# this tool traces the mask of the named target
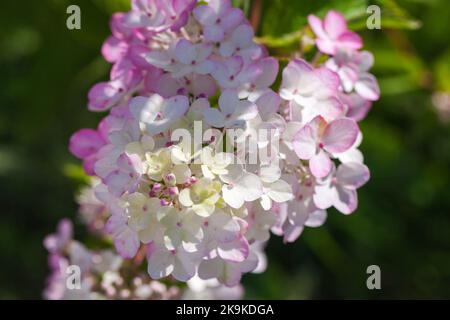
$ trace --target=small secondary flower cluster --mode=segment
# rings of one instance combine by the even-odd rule
[[[207,3],[193,0],[132,0],[132,11],[114,15],[111,22],[112,36],[103,44],[102,52],[106,60],[113,64],[109,81],[95,85],[89,93],[89,110],[109,112],[96,129],[81,129],[70,140],[70,151],[83,161],[86,173],[99,178],[100,182],[92,191],[110,216],[105,226],[122,258],[132,258],[145,249],[150,278],[160,279],[170,275],[182,282],[193,278],[214,279],[230,287],[238,285],[243,273],[261,269],[261,249],[272,233],[283,236],[286,242],[295,241],[305,226],[314,227],[324,224],[327,209],[333,206],[344,214],[349,214],[357,208],[357,189],[368,181],[369,173],[358,147],[362,139],[357,122],[363,119],[379,92],[376,80],[368,71],[373,62],[372,54],[358,50],[363,46],[359,36],[348,30],[345,20],[338,12],[330,11],[323,21],[313,15],[308,18],[316,37],[317,49],[330,57],[322,66],[313,65],[301,59],[294,59],[283,69],[281,87],[275,92],[272,87],[279,72],[278,61],[254,40],[254,31],[241,10],[232,7],[229,0],[211,0]],[[198,120],[203,141],[173,138],[180,128],[194,137]],[[246,142],[255,148],[235,148]]]
[[[187,282],[188,286],[182,290],[175,284],[166,284],[149,278],[148,273],[140,271],[137,259],[133,261],[126,261],[111,250],[90,251],[79,242],[73,239],[73,226],[69,219],[62,219],[58,225],[57,232],[46,237],[43,244],[49,252],[49,265],[52,272],[47,280],[47,284],[44,294],[44,299],[57,300],[71,300],[138,299],[142,300],[192,299],[240,299],[243,293],[242,287],[227,288],[214,281],[204,281],[198,278],[194,278]]]

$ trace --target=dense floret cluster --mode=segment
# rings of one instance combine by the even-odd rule
[[[148,275],[155,280],[171,276],[179,281],[210,280],[232,287],[239,285],[242,274],[264,268],[263,248],[271,232],[284,237],[285,242],[295,241],[305,227],[318,227],[325,222],[328,208],[334,207],[344,214],[351,214],[357,207],[357,189],[367,182],[370,175],[358,147],[363,139],[358,125],[380,94],[375,77],[368,72],[373,63],[372,54],[362,50],[361,37],[348,30],[344,16],[331,10],[322,22],[317,16],[309,16],[309,24],[316,37],[316,45],[322,55],[321,64],[293,58],[282,71],[280,87],[273,87],[279,72],[279,64],[264,47],[255,41],[254,30],[240,9],[233,8],[229,0],[214,0],[198,3],[194,0],[132,0],[132,11],[113,15],[111,22],[112,34],[102,46],[104,59],[113,64],[109,81],[96,84],[89,92],[89,110],[108,113],[96,129],[83,129],[75,133],[70,140],[70,151],[84,162],[84,171],[96,181],[80,197],[82,217],[92,231],[110,235],[120,257],[115,269],[110,265],[105,270],[119,270],[123,259],[133,259],[142,254],[146,256]],[[69,254],[73,263],[73,247],[80,247],[71,243]]]

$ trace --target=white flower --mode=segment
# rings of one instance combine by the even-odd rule
[[[265,210],[269,210],[272,206],[272,201],[279,203],[285,202],[291,200],[293,197],[292,190],[289,184],[283,180],[280,179],[281,175],[281,170],[279,166],[271,165],[264,165],[260,167],[259,176],[263,184],[263,193],[260,200],[261,205]]]
[[[261,197],[263,193],[263,185],[259,177],[252,173],[246,172],[241,164],[233,164],[227,167],[228,173],[220,176],[220,178],[225,184],[222,188],[222,192],[224,200],[230,207],[237,209],[241,208],[245,202],[255,201]]]

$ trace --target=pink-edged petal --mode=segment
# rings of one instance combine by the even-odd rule
[[[98,158],[96,154],[94,154],[85,158],[84,157],[83,165],[83,169],[87,175],[91,176],[95,176],[95,165],[98,160]]]
[[[130,229],[127,224],[127,219],[125,216],[118,214],[113,214],[109,219],[106,225],[106,231],[112,235],[115,246],[119,254],[124,258],[133,258],[136,254],[140,244],[137,233]]]
[[[310,75],[312,71],[312,67],[305,61],[300,59],[297,59],[290,62],[283,71],[283,78],[281,87],[280,94],[283,99],[290,100],[294,99],[295,93],[299,88],[306,77]]]
[[[324,83],[328,86],[330,90],[334,91],[337,93],[339,89],[340,85],[340,80],[339,75],[335,72],[325,67],[323,67],[316,69],[315,72],[319,77],[323,83]]]
[[[352,213],[357,208],[358,202],[357,194],[356,190],[352,190],[344,188],[337,186],[335,190],[335,195],[333,201],[333,205],[336,209],[342,213],[347,215]]]
[[[161,109],[164,102],[165,101],[163,97],[157,94],[155,94],[148,98],[142,96],[134,97],[130,102],[130,111],[136,120],[139,120],[140,122],[149,123],[153,122],[156,118]]]
[[[102,54],[106,61],[113,63],[117,61],[123,57],[126,53],[128,48],[128,44],[124,41],[118,39],[112,36],[110,36],[103,44],[101,50]]]
[[[361,49],[363,45],[363,41],[359,35],[353,32],[348,31],[339,36],[338,40],[337,38],[337,43],[339,47],[353,50],[357,50]]]
[[[231,242],[224,243],[220,244],[218,248],[217,247],[218,255],[223,259],[232,262],[242,262],[248,257],[249,253],[249,245],[245,237],[239,237],[239,238]]]
[[[176,279],[180,281],[185,282],[187,281],[194,276],[196,271],[196,267],[190,256],[187,253],[183,252],[177,252],[177,256],[175,260],[174,269],[172,273],[172,276]]]
[[[358,188],[364,185],[370,178],[370,172],[366,165],[354,162],[349,163],[341,164],[338,168],[336,173],[336,177],[337,183],[347,189],[351,189],[353,190]]]
[[[268,116],[272,114],[277,112],[281,103],[281,99],[279,95],[273,91],[269,90],[258,98],[255,103],[257,106],[259,111],[262,116]]]
[[[148,266],[147,270],[149,274],[152,279],[160,279],[166,277],[172,273],[174,268],[173,263],[174,258],[171,252],[170,252],[164,248],[160,248],[152,244],[148,244],[147,255]]]
[[[317,178],[323,178],[327,176],[331,171],[332,167],[332,162],[327,154],[322,150],[320,152],[312,157],[309,162],[309,167],[311,171],[312,174]]]
[[[309,15],[308,18],[308,22],[311,28],[315,34],[318,38],[326,38],[328,37],[323,28],[323,25],[321,19],[314,15]]]
[[[302,233],[304,229],[304,225],[300,226],[296,225],[290,223],[289,220],[285,220],[287,221],[283,224],[283,234],[284,232],[283,241],[285,243],[291,243],[295,242]]]
[[[305,226],[312,227],[318,227],[322,226],[325,222],[327,218],[327,212],[324,210],[316,210],[311,213],[308,219],[305,223]]]
[[[335,42],[332,41],[328,39],[323,39],[319,38],[317,39],[316,40],[316,44],[319,50],[320,51],[325,54],[332,55],[336,54],[336,47]]]
[[[375,101],[379,99],[380,95],[380,89],[378,85],[378,83],[376,79],[372,74],[368,74],[366,73],[361,76],[358,82],[356,82],[355,86],[355,90],[361,97],[370,101]]]
[[[266,57],[268,58],[263,58],[259,63],[258,65],[261,69],[262,70],[261,74],[256,80],[254,84],[257,88],[270,87],[275,81],[278,74],[279,66],[278,60],[272,57]]]
[[[360,71],[365,72],[367,71],[373,66],[374,62],[374,57],[372,53],[368,51],[361,51],[359,55],[359,67]]]
[[[70,139],[69,145],[69,149],[72,154],[81,159],[83,159],[92,155],[98,151],[105,143],[105,142],[97,131],[92,129],[81,129],[72,135]]]
[[[120,90],[125,90],[125,88],[119,88],[116,86],[109,82],[104,82],[96,84],[92,87],[88,94],[89,103],[88,108],[91,111],[104,111],[108,109],[116,103],[120,98]]]
[[[108,189],[114,196],[119,197],[128,190],[130,179],[130,178],[126,172],[122,172],[118,170],[116,170],[112,172],[102,181],[108,186]]]
[[[215,238],[215,239],[221,243],[226,243],[231,242],[238,238],[241,229],[239,223],[230,215],[220,211],[219,211],[210,216],[208,220],[208,230]]]
[[[340,153],[344,152],[350,148],[355,142],[357,138],[359,130],[358,126],[354,120],[345,118],[332,121],[326,128],[322,138],[322,142],[325,150],[331,153]]]
[[[319,185],[315,187],[313,198],[314,203],[316,207],[320,209],[325,210],[329,208],[333,205],[333,200],[335,191],[333,187],[328,184],[324,184],[326,185]]]
[[[337,39],[337,38],[348,30],[346,21],[343,15],[336,11],[332,10],[330,11],[329,11],[325,17],[323,25],[326,32],[331,38],[332,39]]]
[[[315,135],[314,129],[309,125],[305,125],[301,130],[296,133],[292,142],[293,147],[295,152],[300,159],[305,160],[309,160],[315,155],[317,148],[316,133]]]

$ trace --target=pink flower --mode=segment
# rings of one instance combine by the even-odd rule
[[[365,51],[360,52],[354,51],[339,51],[335,56],[326,62],[326,67],[335,72],[339,75],[344,92],[349,93],[353,91],[353,90],[364,99],[371,101],[375,101],[379,99],[380,91],[376,78],[367,71],[372,67],[374,59],[372,53]]]
[[[346,117],[353,119],[358,122],[364,119],[372,106],[372,101],[366,100],[356,93],[347,94],[343,93],[340,95],[340,99],[346,108]]]
[[[72,240],[73,232],[73,227],[72,222],[68,219],[62,219],[58,224],[57,229],[57,233],[48,235],[44,241],[44,245],[47,250],[53,254],[60,254],[63,250],[66,245]]]
[[[99,126],[99,130],[87,129],[82,129],[74,133],[71,137],[69,143],[69,149],[72,154],[78,158],[83,160],[83,166],[86,174],[90,175],[94,175],[94,165],[97,160],[97,153],[107,142],[103,131],[107,130],[107,125],[105,121],[102,121]]]
[[[256,64],[245,65],[243,57],[238,56],[234,56],[224,61],[217,62],[215,68],[212,73],[213,77],[216,79],[219,85],[223,89],[234,89],[238,88],[243,85],[247,85],[255,82],[261,74],[262,72],[261,68]]]
[[[340,119],[327,123],[322,117],[318,116],[302,128],[294,137],[293,146],[298,157],[303,160],[309,160],[309,166],[312,173],[315,177],[320,178],[326,177],[331,171],[332,165],[329,155],[333,155],[347,151],[355,142],[357,138],[359,130],[355,121],[347,118]]]
[[[255,93],[259,95],[263,89],[264,90],[269,87],[274,83],[276,79],[278,74],[279,68],[278,60],[272,57],[265,57],[255,62],[254,64],[260,71],[253,71],[257,74],[256,77],[252,77],[248,83],[244,83],[243,87],[239,93],[240,98],[245,98]]]
[[[118,197],[127,191],[131,192],[135,190],[138,184],[143,173],[143,166],[140,158],[137,154],[132,154],[128,155],[124,153],[118,158],[117,163],[117,169],[111,172],[104,180],[104,182],[108,187],[109,192],[114,195]]]
[[[128,225],[128,219],[122,212],[118,212],[111,215],[107,222],[106,226],[106,230],[112,237],[116,248],[119,254],[124,258],[133,258],[136,254],[140,246],[140,242],[137,233],[132,229]]]
[[[216,83],[213,78],[209,75],[192,74],[188,76],[178,79],[174,79],[170,73],[162,73],[158,74],[152,73],[148,73],[144,83],[146,90],[152,93],[156,93],[167,99],[179,95],[191,95],[195,98],[201,98],[215,96],[217,89]]]
[[[209,108],[204,111],[204,117],[206,122],[213,127],[222,128],[244,127],[246,122],[254,118],[258,115],[258,109],[256,105],[250,101],[244,100],[241,101],[235,91],[228,90],[223,92],[219,99],[219,109],[215,108]]]
[[[254,42],[253,41],[254,33],[253,28],[249,25],[243,24],[236,28],[227,40],[221,43],[220,48],[220,54],[224,57],[229,57],[234,55],[238,55],[242,57],[248,61],[250,60],[254,60],[260,57],[262,53],[261,47]]]
[[[169,251],[161,245],[154,243],[150,243],[147,248],[148,274],[154,279],[160,279],[172,275],[175,279],[185,282],[194,276],[196,271],[195,264],[196,264],[193,260],[194,255],[187,252],[180,246],[179,248]]]
[[[177,121],[182,118],[189,108],[189,99],[184,96],[174,96],[168,99],[164,99],[161,95],[154,94],[149,97],[138,96],[133,98],[130,103],[130,108],[131,112],[135,118],[145,125],[146,129],[149,134],[154,135],[161,133],[167,130]]]
[[[370,173],[367,167],[359,163],[354,162],[350,163],[341,164],[334,175],[330,178],[326,180],[324,184],[317,185],[315,189],[314,201],[317,206],[322,209],[326,209],[332,206],[344,214],[350,214],[356,209],[358,202],[356,189],[357,189],[364,185],[370,178]]]
[[[194,73],[205,75],[211,73],[214,69],[214,63],[208,59],[212,52],[212,46],[207,44],[196,44],[196,45],[185,39],[180,39],[177,43],[175,49],[175,54],[178,64],[178,71],[173,74],[173,78],[178,78]]]
[[[132,0],[132,11],[126,14],[124,19],[124,23],[127,27],[132,28],[144,28],[148,29],[152,31],[159,32],[164,30],[168,28],[168,24],[166,22],[166,15],[162,13],[162,9],[163,5],[161,1],[157,0]]]
[[[319,115],[330,121],[335,119],[342,115],[343,109],[342,104],[337,98],[340,83],[339,78],[336,73],[323,67],[315,69],[304,60],[297,59],[290,62],[283,71],[283,78],[279,96],[288,101],[295,102],[295,104],[291,103],[291,107],[298,110],[293,110],[294,114],[290,116],[296,120],[305,123],[310,121],[315,117]],[[300,114],[295,116],[295,111]]]
[[[115,106],[125,99],[128,94],[139,84],[142,79],[142,75],[140,71],[134,67],[134,65],[127,59],[120,59],[113,67],[111,71],[111,81],[98,83],[92,87],[88,94],[89,101],[88,108],[89,110],[98,112],[107,110]]]
[[[206,5],[201,5],[194,9],[194,16],[204,28],[204,37],[207,42],[217,42],[222,41],[226,33],[239,25],[244,18],[243,12],[239,9],[231,7],[231,0],[212,0]]]
[[[213,278],[217,278],[219,282],[224,284],[229,287],[232,287],[239,284],[243,273],[250,272],[256,269],[258,265],[258,257],[254,252],[250,252],[249,256],[245,260],[241,262],[231,262],[217,258],[207,260],[203,260],[199,267],[198,272],[200,278],[205,280]]]
[[[316,43],[320,51],[326,54],[334,55],[340,49],[346,49],[357,50],[363,47],[362,40],[359,35],[349,30],[347,24],[343,15],[335,11],[329,11],[322,22],[316,15],[309,15],[308,20],[311,27],[317,37]]]

